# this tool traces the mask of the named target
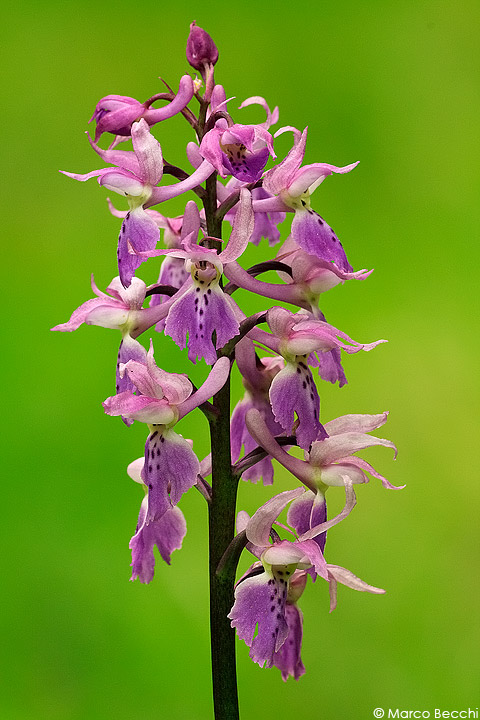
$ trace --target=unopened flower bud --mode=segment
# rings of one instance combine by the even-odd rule
[[[186,51],[187,60],[192,67],[198,70],[203,71],[208,64],[215,65],[218,59],[218,51],[216,46],[209,34],[204,30],[198,26],[193,21],[190,26],[190,32],[187,40]]]

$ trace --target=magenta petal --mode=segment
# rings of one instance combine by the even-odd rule
[[[322,379],[331,383],[334,384],[338,382],[340,388],[347,384],[347,380],[341,362],[341,353],[339,348],[334,348],[334,349],[318,355],[319,365],[319,374]]]
[[[285,617],[288,629],[288,634],[286,639],[279,651],[274,654],[273,663],[281,672],[282,678],[285,682],[290,675],[297,680],[306,672],[301,657],[301,650],[303,631],[303,617],[301,612],[297,605],[288,603],[285,608]]]
[[[148,583],[152,580],[154,573],[155,559],[153,549],[156,544],[162,558],[166,563],[170,564],[170,556],[173,551],[181,548],[183,539],[186,533],[186,523],[182,512],[178,507],[170,508],[159,520],[151,522],[149,525],[145,524],[148,500],[145,496],[140,510],[136,533],[131,540],[129,546],[132,551],[132,575],[131,580],[139,579],[141,583]]]
[[[184,75],[180,80],[178,93],[175,95],[174,99],[162,108],[149,108],[145,111],[144,116],[149,125],[152,125],[169,118],[172,117],[183,110],[193,97],[194,90],[192,78],[188,75]]]
[[[339,417],[326,423],[325,427],[329,435],[336,435],[348,432],[354,432],[367,433],[377,429],[384,425],[388,418],[388,411],[378,414],[350,414]]]
[[[185,346],[188,333],[188,357],[193,363],[198,358],[204,358],[207,364],[212,365],[218,358],[212,340],[212,333],[216,332],[216,349],[220,348],[239,332],[239,324],[233,309],[233,302],[217,285],[206,289],[193,285],[187,292],[172,305],[166,322],[165,331],[182,350]]]
[[[353,270],[347,259],[345,252],[340,242],[332,229],[318,214],[311,210],[303,209],[301,210],[296,210],[294,218],[292,222],[291,231],[292,237],[303,250],[324,260],[330,261],[334,263],[343,271],[352,272]]]
[[[288,626],[285,619],[286,585],[265,573],[252,577],[248,577],[238,583],[235,592],[235,602],[228,616],[231,620],[231,625],[236,628],[238,637],[244,640],[251,649],[250,656],[254,662],[260,665],[269,667],[273,665],[275,653],[281,648],[288,634]],[[258,634],[253,636],[258,625]]]
[[[138,267],[144,262],[145,258],[129,252],[129,243],[139,252],[151,251],[155,248],[160,236],[159,228],[149,215],[145,211],[142,207],[138,207],[128,212],[123,222],[119,237],[117,253],[118,265],[120,278],[124,287],[128,287]]]
[[[299,422],[296,432],[297,441],[300,447],[307,451],[313,441],[320,435],[326,436],[326,432],[319,420],[319,412],[320,402],[317,390],[310,371],[306,364],[302,362],[297,364],[287,363],[286,368],[280,371],[273,380],[270,390],[270,399],[275,419],[284,429],[287,434],[292,433],[296,414]]]
[[[146,519],[147,524],[160,519],[169,509],[177,504],[183,494],[196,483],[200,467],[199,462],[189,443],[183,438],[172,430],[155,429],[148,438],[145,448],[144,481],[148,488],[148,507]]]

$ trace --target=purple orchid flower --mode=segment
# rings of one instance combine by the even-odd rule
[[[103,133],[107,132],[116,135],[130,137],[132,124],[142,118],[151,126],[159,122],[174,116],[183,110],[193,97],[194,89],[192,78],[188,75],[184,75],[180,80],[178,92],[170,103],[164,107],[157,109],[150,107],[156,96],[145,103],[141,103],[131,97],[118,95],[108,95],[99,101],[89,122],[96,121],[95,141],[97,142]]]
[[[336,173],[346,173],[355,168],[358,162],[342,167],[321,163],[310,164],[301,168],[305,152],[307,133],[306,128],[289,153],[281,163],[267,172],[263,179],[263,186],[270,195],[279,197],[285,207],[295,210],[291,231],[292,237],[299,246],[308,253],[324,260],[332,262],[342,271],[353,272],[342,246],[333,230],[318,213],[314,212],[310,206],[310,195],[329,174]],[[275,137],[285,130],[291,128],[285,128],[275,133]],[[267,205],[270,201],[261,201],[258,203]],[[272,209],[278,209],[278,205],[274,205]]]
[[[384,590],[365,583],[348,570],[336,565],[327,564],[323,556],[326,529],[343,518],[339,516],[332,521],[326,522],[326,511],[323,496],[298,488],[280,494],[267,501],[250,519],[246,512],[240,512],[237,521],[237,532],[245,530],[248,542],[247,549],[259,559],[238,582],[235,589],[235,602],[228,616],[239,637],[250,647],[250,658],[262,667],[278,666],[285,682],[290,675],[297,680],[305,671],[301,658],[302,633],[302,615],[297,603],[305,588],[309,574],[314,581],[318,574],[329,583],[330,601],[330,612],[336,608],[337,581],[358,591],[383,594]],[[286,521],[298,535],[294,541],[282,540],[272,528],[278,517],[291,502]]]
[[[232,262],[243,253],[253,230],[253,214],[251,196],[247,189],[242,189],[239,206],[230,238],[226,248],[220,253],[194,243],[200,224],[200,218],[195,203],[187,203],[185,218],[190,217],[188,229],[193,228],[183,240],[184,250],[157,250],[141,253],[143,258],[165,254],[186,260],[192,279],[190,286],[172,305],[169,311],[165,326],[165,331],[181,349],[185,348],[188,334],[188,357],[193,363],[198,358],[204,358],[207,364],[213,364],[217,357],[216,350],[222,347],[239,332],[239,319],[242,313],[231,298],[225,294],[219,284],[224,265]],[[216,336],[215,347],[211,338],[214,332]]]
[[[160,145],[150,133],[148,125],[144,119],[132,125],[131,133],[134,151],[108,150],[101,150],[95,143],[91,143],[98,154],[108,162],[115,164],[116,168],[105,168],[82,175],[61,171],[66,175],[80,181],[85,181],[93,177],[98,177],[99,184],[127,197],[130,208],[124,219],[119,237],[117,256],[119,267],[119,276],[124,286],[128,286],[137,269],[145,258],[129,252],[129,244],[141,251],[153,250],[159,239],[159,227],[146,211],[146,205],[153,205],[176,196],[194,188],[204,181],[213,171],[212,166],[205,161],[189,178],[173,185],[159,188],[155,187],[163,177],[163,158]]]
[[[346,505],[337,518],[322,524],[323,533],[350,513],[355,505],[356,501],[353,485],[367,483],[369,479],[366,473],[380,480],[386,489],[401,489],[406,486],[394,486],[368,463],[354,454],[365,448],[379,445],[393,449],[396,457],[397,451],[396,446],[391,441],[366,434],[385,424],[388,416],[387,412],[376,415],[346,415],[326,423],[324,427],[327,436],[314,442],[304,461],[290,455],[278,444],[258,411],[250,410],[246,416],[246,422],[249,432],[259,445],[314,492],[320,492],[324,495],[328,487],[335,486],[345,487],[346,495]],[[302,539],[315,536],[319,526],[315,526],[315,533],[303,533]]]
[[[296,601],[289,592],[291,580],[297,570],[313,568],[315,572],[328,580],[327,566],[318,544],[311,539],[294,541],[280,540],[270,543],[270,537],[273,523],[287,504],[304,493],[302,487],[294,490],[283,492],[268,501],[244,524],[248,516],[244,512],[236,529],[246,531],[250,551],[260,559],[260,564],[253,566],[237,584],[235,591],[235,602],[228,616],[239,637],[250,647],[250,658],[261,666],[271,667],[276,659],[281,665],[283,659],[282,675],[287,672],[286,665],[290,666],[290,657],[279,653],[287,638],[294,639],[298,633],[298,615],[295,622],[292,611],[289,623],[286,617],[288,605]],[[295,667],[301,668],[297,661]],[[254,637],[257,626],[259,631]]]
[[[298,420],[296,435],[299,446],[307,450],[312,442],[320,436],[326,437],[326,433],[319,420],[320,399],[308,363],[313,352],[329,352],[335,349],[342,349],[349,353],[353,353],[363,350],[368,351],[386,340],[381,340],[367,344],[360,344],[353,340],[349,336],[323,321],[312,319],[309,313],[292,314],[284,308],[274,307],[267,312],[267,319],[272,335],[255,327],[248,335],[281,355],[286,359],[286,366],[273,380],[270,391],[270,399],[275,419],[289,434],[294,427],[294,418],[296,413]]]
[[[145,521],[147,525],[163,516],[168,509],[175,506],[186,491],[196,483],[200,467],[197,458],[188,442],[171,429],[180,419],[218,392],[227,380],[230,370],[230,363],[227,357],[219,359],[200,388],[192,395],[192,384],[185,375],[166,373],[155,364],[152,343],[145,364],[131,360],[120,367],[120,374],[128,373],[130,379],[140,395],[127,391],[108,398],[103,404],[106,414],[119,415],[148,424],[149,434],[145,448],[144,481],[148,488],[148,505]]]
[[[284,360],[280,357],[271,357],[263,358],[257,363],[254,346],[250,338],[246,337],[237,343],[235,350],[235,357],[238,368],[241,373],[245,390],[244,398],[238,403],[233,412],[231,420],[231,440],[232,462],[236,462],[240,456],[242,445],[246,455],[258,446],[249,433],[245,423],[246,413],[254,407],[262,416],[274,436],[285,434],[283,428],[275,421],[269,400],[269,389],[274,376],[284,367]],[[242,473],[242,479],[255,483],[262,477],[264,485],[271,485],[273,481],[273,469],[271,458],[268,456]]]
[[[147,524],[146,520],[148,513],[148,494],[146,494],[142,501],[135,533],[130,542],[129,546],[132,552],[132,573],[131,580],[139,579],[141,583],[149,583],[153,578],[154,573],[155,559],[153,550],[156,545],[162,558],[169,565],[171,554],[175,549],[181,549],[182,543],[186,533],[186,523],[182,512],[177,506],[171,507],[158,519]],[[144,457],[130,463],[127,469],[129,476],[136,482],[140,484],[147,490],[144,480]]]
[[[235,124],[228,126],[227,121],[222,118],[215,125],[202,139],[199,150],[203,158],[212,164],[221,177],[232,175],[244,183],[251,183],[259,180],[268,160],[269,156],[276,157],[273,147],[273,140],[271,134],[261,125],[247,125]]]

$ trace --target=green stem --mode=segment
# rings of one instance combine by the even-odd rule
[[[214,398],[214,406],[219,412],[218,417],[210,422],[211,434],[212,472],[212,498],[209,507],[209,548],[211,641],[214,715],[216,720],[238,720],[239,716],[238,706],[235,649],[235,634],[227,616],[233,606],[234,600],[235,566],[226,566],[217,572],[222,557],[234,538],[236,496],[239,479],[232,474],[230,447],[230,386],[228,381]]]
[[[213,398],[213,411],[209,418],[211,441],[212,477],[211,500],[209,504],[209,558],[211,647],[214,712],[215,720],[239,720],[235,648],[235,633],[227,616],[233,606],[236,563],[231,562],[218,567],[235,534],[235,514],[238,477],[232,473],[230,439],[230,377],[225,385]],[[221,239],[222,219],[217,217],[217,197],[216,188],[217,176],[214,172],[206,181],[206,195],[203,199],[208,236]],[[207,108],[202,104],[199,120],[199,136],[203,135]],[[213,240],[211,244],[220,252],[221,242]]]

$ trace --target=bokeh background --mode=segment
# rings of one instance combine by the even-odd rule
[[[323,420],[345,413],[391,411],[384,434],[399,445],[398,461],[380,447],[364,455],[395,484],[408,483],[402,492],[387,492],[375,481],[359,489],[359,503],[351,517],[328,535],[327,559],[388,590],[385,596],[369,596],[340,587],[338,609],[329,616],[327,584],[309,585],[300,603],[305,615],[303,658],[308,673],[298,682],[283,683],[277,669],[263,670],[249,661],[246,645],[238,643],[240,701],[244,720],[270,715],[303,719],[371,718],[374,708],[459,710],[478,707],[478,329],[476,318],[478,247],[478,64],[478,5],[472,0],[424,0],[318,3],[195,3],[61,2],[13,2],[4,7],[2,55],[4,116],[2,151],[4,262],[4,430],[1,538],[2,585],[0,717],[10,720],[178,720],[211,718],[206,547],[207,519],[203,499],[192,490],[180,503],[188,522],[188,536],[169,568],[159,562],[151,586],[129,582],[129,539],[134,530],[142,491],[126,476],[125,465],[142,453],[146,429],[105,416],[100,403],[113,391],[113,368],[119,338],[116,332],[87,326],[70,335],[48,332],[90,295],[90,272],[102,289],[115,274],[115,249],[119,222],[108,214],[104,192],[94,181],[80,185],[57,173],[59,168],[83,173],[103,165],[90,150],[84,131],[98,99],[111,92],[143,99],[161,90],[160,75],[174,86],[185,71],[184,45],[193,18],[215,38],[221,54],[216,80],[224,84],[237,122],[263,122],[262,109],[233,110],[246,96],[261,95],[280,107],[280,123],[310,128],[306,162],[361,163],[350,175],[329,178],[314,195],[313,205],[335,228],[355,268],[376,268],[369,281],[338,287],[323,297],[322,308],[331,322],[362,342],[384,337],[390,341],[373,352],[346,357],[347,388],[320,387]],[[193,137],[179,116],[155,129],[168,159],[186,167],[184,144]],[[198,412],[182,423],[181,432],[192,439],[201,458],[208,448],[207,427]],[[184,361],[169,339],[156,338],[156,358],[167,371],[180,370]],[[251,512],[271,495],[271,489],[242,484],[238,506]],[[279,155],[289,150],[290,135],[278,140]],[[341,508],[342,497],[331,490],[331,509]],[[156,269],[143,267],[140,276],[154,282]],[[276,490],[292,486],[280,471]],[[253,262],[264,257],[265,245],[251,252]],[[178,200],[164,208],[174,215],[182,210]],[[192,376],[201,380],[205,368],[199,364]]]

